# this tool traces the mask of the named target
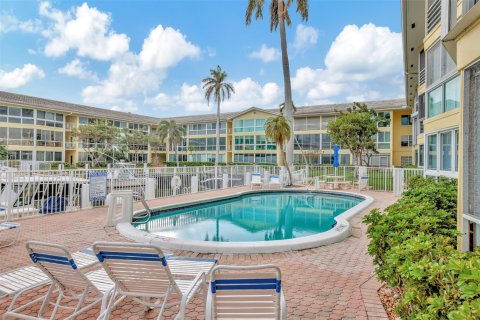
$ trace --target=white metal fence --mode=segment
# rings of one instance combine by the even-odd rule
[[[105,200],[91,201],[90,192],[92,187],[90,177],[95,172],[102,172],[106,177],[106,194],[120,190],[131,190],[141,195],[147,200],[228,188],[232,188],[249,185],[251,173],[261,173],[265,177],[276,175],[286,177],[286,173],[280,167],[264,165],[240,165],[236,166],[220,166],[216,168],[212,166],[190,167],[86,169],[66,170],[56,170],[0,171],[0,216],[6,216],[10,221],[38,215],[54,213],[75,211],[105,205]],[[392,191],[398,194],[403,191],[413,175],[423,175],[422,169],[364,168],[367,172],[369,189],[376,191]],[[336,176],[342,176],[343,180],[353,184],[359,181],[359,167],[349,166],[334,168],[330,166],[299,166],[291,169],[295,184],[310,184],[315,177]]]

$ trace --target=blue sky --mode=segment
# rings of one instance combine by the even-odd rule
[[[272,108],[282,102],[283,88],[279,33],[270,33],[268,15],[261,21],[253,21],[249,27],[244,24],[246,0],[112,1],[3,1],[0,5],[0,90],[8,91],[106,108],[157,116],[185,115],[214,112],[213,106],[206,103],[201,86],[201,79],[208,75],[210,69],[220,65],[225,69],[236,89],[236,94],[221,107],[225,111],[235,111],[254,106]],[[305,105],[396,98],[403,97],[402,57],[399,1],[382,0],[372,1],[334,1],[310,0],[309,19],[306,23],[299,20],[294,7],[289,10],[293,19],[287,35],[294,101],[297,106]]]

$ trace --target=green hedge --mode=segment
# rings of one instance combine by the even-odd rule
[[[464,253],[456,250],[456,241],[458,234],[456,230],[457,198],[457,181],[442,178],[437,181],[430,178],[414,177],[411,181],[408,189],[400,200],[385,209],[383,213],[375,209],[363,219],[368,225],[367,236],[371,239],[368,250],[375,263],[377,276],[391,287],[397,288],[400,293],[400,302],[396,309],[397,314],[403,319],[444,319],[459,320],[480,319],[480,251]]]

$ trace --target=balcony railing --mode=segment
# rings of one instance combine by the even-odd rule
[[[431,32],[441,20],[441,0],[434,0],[433,2],[429,0],[429,6],[427,12],[427,33]]]
[[[74,142],[66,142],[65,144],[65,148],[68,149],[75,149],[76,147],[76,143]]]
[[[77,124],[72,122],[68,122],[65,124],[65,128],[69,130],[75,129],[77,126]]]

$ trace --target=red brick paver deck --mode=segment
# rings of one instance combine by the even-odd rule
[[[379,284],[372,275],[373,267],[371,259],[366,252],[368,240],[365,234],[366,226],[361,223],[362,216],[370,210],[368,209],[351,220],[353,228],[352,236],[339,243],[312,249],[273,254],[258,254],[244,255],[220,254],[212,255],[181,251],[174,254],[181,256],[216,257],[220,264],[229,264],[246,265],[268,263],[277,264],[282,270],[283,286],[287,304],[287,319],[387,319],[377,294]],[[0,249],[0,273],[30,264],[25,249],[25,242],[33,239],[64,244],[74,252],[90,246],[96,240],[125,241],[114,229],[103,227],[106,215],[105,207],[71,213],[54,215],[21,221],[22,233],[17,244],[8,248]],[[127,299],[112,313],[112,319],[150,319],[158,316],[156,311],[145,313],[140,305],[133,301]],[[149,202],[151,207],[189,200],[199,199],[215,195],[239,192],[239,188],[237,189],[164,199],[159,199]],[[204,319],[204,302],[200,299],[196,299],[187,307],[187,319]],[[397,199],[390,193],[366,192],[376,200],[371,207],[383,208]],[[95,319],[98,314],[98,307],[76,318],[78,319]],[[45,288],[32,290],[22,301],[28,301],[43,292]],[[10,298],[0,299],[0,317],[11,302]],[[173,309],[165,312],[166,319],[172,319],[177,311]]]

